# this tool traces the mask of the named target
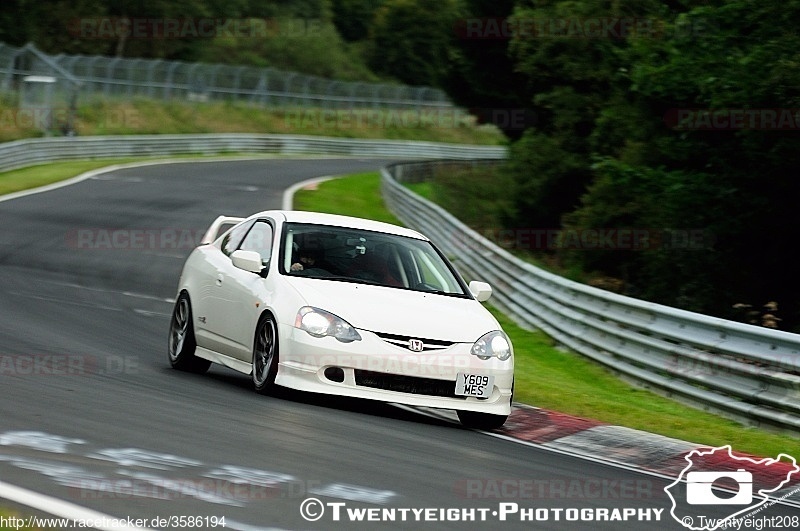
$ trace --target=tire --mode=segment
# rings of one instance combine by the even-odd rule
[[[256,330],[253,349],[252,370],[253,383],[256,391],[261,394],[268,394],[274,389],[278,366],[278,339],[277,326],[273,316],[267,313],[259,322]]]
[[[499,428],[506,422],[508,415],[499,415],[468,411],[464,411],[458,410],[457,414],[460,421],[467,428],[483,430],[491,430]]]
[[[173,368],[184,371],[199,374],[205,373],[209,368],[212,362],[195,356],[196,342],[194,335],[190,300],[187,292],[182,292],[176,302],[170,322],[168,346],[168,359]]]

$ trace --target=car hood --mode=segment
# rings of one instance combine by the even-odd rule
[[[344,319],[355,328],[374,332],[409,336],[418,338],[467,343],[471,343],[487,332],[499,329],[496,320],[480,303],[473,299],[355,283],[294,277],[286,280],[296,289],[307,304],[330,312]]]

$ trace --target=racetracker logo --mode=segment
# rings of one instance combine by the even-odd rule
[[[87,228],[69,231],[66,236],[67,247],[72,249],[89,250],[173,250],[178,249],[191,250],[199,245],[206,230],[185,228],[135,229],[118,229],[104,228],[91,229]]]
[[[552,229],[540,228],[502,228],[500,229],[477,229],[478,234],[504,248],[544,251],[563,250],[642,251],[655,250],[711,250],[717,238],[709,231],[704,229],[633,228]],[[461,248],[480,247],[480,243],[467,232],[456,231],[451,234],[455,244]]]
[[[49,377],[134,374],[139,372],[139,360],[135,357],[127,357],[112,355],[101,357],[90,355],[64,354],[33,354],[31,355],[0,355],[0,380],[5,376],[42,376]]]
[[[521,479],[514,478],[472,479],[459,480],[455,484],[453,490],[458,497],[468,499],[496,499],[501,500],[526,499],[601,500],[653,499],[652,481],[643,479],[620,480],[595,477],[581,478]]]
[[[47,129],[61,127],[67,127],[73,120],[76,110],[66,107],[27,107],[16,109],[0,109],[0,131],[14,131],[20,129]],[[100,117],[96,127],[109,128],[126,128],[137,129],[142,127],[143,119],[136,109],[108,109]]]
[[[800,130],[800,109],[795,108],[741,109],[726,108],[722,109],[685,109],[669,109],[664,116],[664,123],[672,129],[679,131],[727,131],[750,130],[773,131],[791,131]]]
[[[243,501],[273,499],[286,496],[279,486],[270,486],[235,483],[227,480],[183,478],[163,478],[156,476],[151,477],[144,475],[144,477],[116,479],[105,478],[101,479],[89,478],[91,479],[78,478],[71,487],[72,497],[82,499],[121,499],[144,498],[163,500],[194,499],[219,500],[230,501],[236,504]],[[306,495],[305,490],[301,490],[299,497]]]
[[[284,122],[286,126],[301,129],[340,129],[344,130],[361,129],[384,129],[417,128],[456,129],[471,125],[475,119],[472,115],[460,109],[442,108],[427,108],[429,109],[381,110],[349,110],[317,109],[289,110],[284,116]]]
[[[454,32],[459,39],[468,40],[493,40],[568,39],[585,39],[589,40],[606,39],[617,40],[631,38],[664,38],[670,36],[697,36],[708,33],[714,26],[713,22],[698,17],[671,23],[662,19],[625,17],[539,17],[535,18],[515,17],[505,18],[497,17],[471,18],[458,20],[454,26]]]
[[[137,40],[164,40],[200,38],[204,39],[225,38],[265,38],[281,36],[303,36],[320,33],[323,27],[321,19],[232,18],[155,18],[133,17],[86,17],[70,19],[67,24],[67,32],[74,37],[90,40],[116,40],[122,38]]]

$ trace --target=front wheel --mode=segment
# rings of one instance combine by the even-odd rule
[[[465,427],[474,429],[485,430],[491,430],[499,428],[506,422],[508,415],[499,415],[468,411],[464,411],[458,410],[457,414],[460,421]]]
[[[256,392],[263,394],[267,394],[273,389],[278,367],[278,338],[276,322],[271,315],[266,315],[260,320],[256,330],[253,352],[252,369],[253,382]]]
[[[195,356],[196,342],[193,329],[190,300],[186,292],[182,292],[175,304],[170,323],[168,350],[168,356],[171,366],[176,369],[199,374],[205,373],[211,365],[210,361]]]

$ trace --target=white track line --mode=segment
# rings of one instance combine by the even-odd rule
[[[213,158],[215,159],[173,159],[153,160],[123,164],[118,164],[106,166],[85,172],[77,176],[64,180],[34,188],[19,191],[10,193],[0,196],[0,202],[6,201],[46,192],[79,183],[85,180],[97,177],[101,175],[123,169],[165,164],[203,162],[215,162],[240,159]]]
[[[19,487],[2,482],[0,482],[0,497],[60,518],[100,524],[89,526],[89,528],[112,531],[128,530],[133,531],[154,531],[149,528],[129,526],[125,522],[126,518],[117,518],[58,499],[44,495]],[[27,524],[29,519],[23,518]]]
[[[337,178],[336,176],[332,176],[326,176],[309,179],[293,185],[284,191],[282,198],[282,210],[293,210],[293,198],[295,193],[299,190],[306,187],[315,185],[325,181]]]
[[[88,171],[75,177],[38,187],[10,193],[0,196],[0,202],[7,201],[36,194],[50,191],[75,184],[93,178],[122,169],[126,169],[156,165],[224,162],[231,161],[270,160],[292,159],[291,156],[257,156],[239,156],[202,158],[160,159],[110,165]],[[310,155],[296,158],[305,159],[313,159],[338,158],[335,156],[316,156]]]

